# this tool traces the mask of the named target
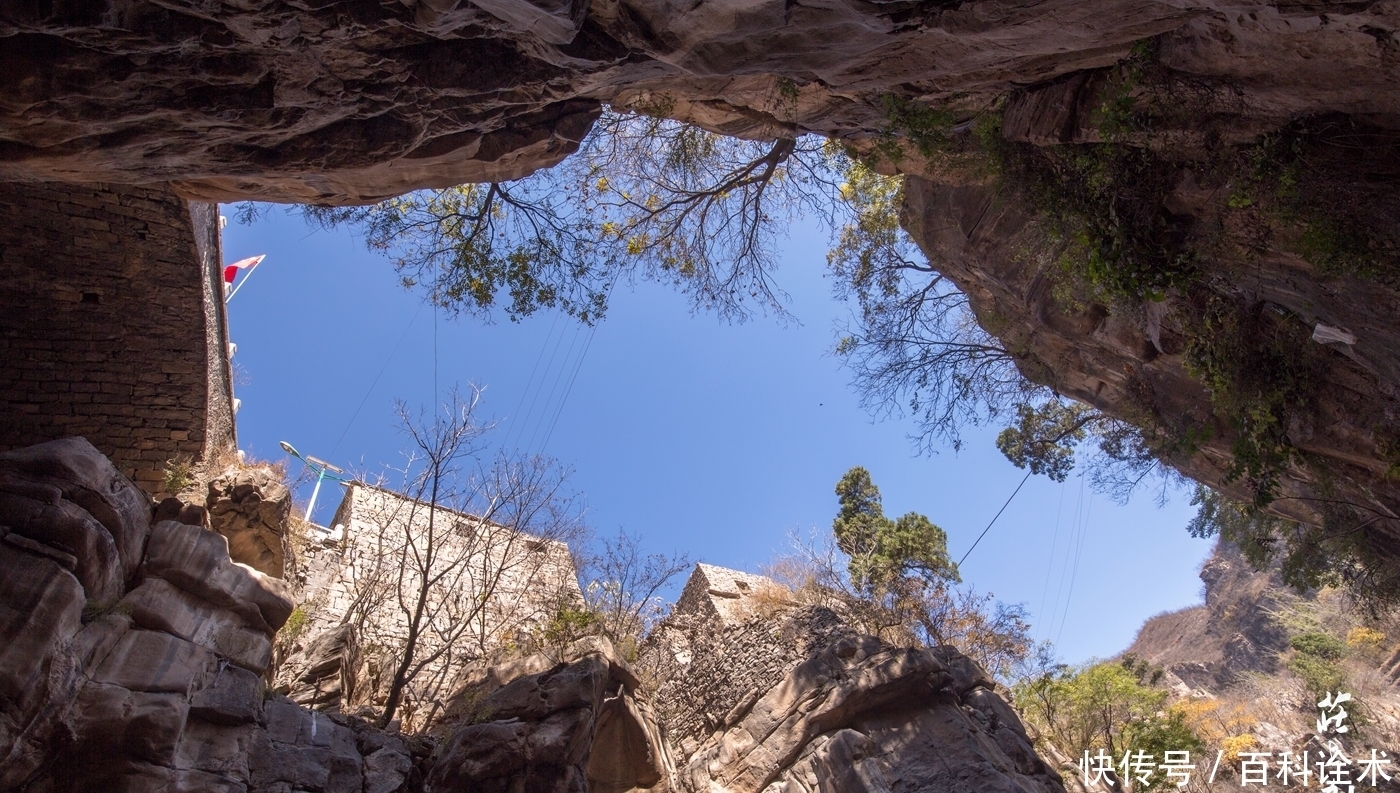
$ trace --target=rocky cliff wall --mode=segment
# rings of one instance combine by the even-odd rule
[[[1318,545],[1343,562],[1318,581],[1347,580],[1373,592],[1393,591],[1400,557],[1400,485],[1394,477],[1400,409],[1400,369],[1394,241],[1400,227],[1394,184],[1400,137],[1358,126],[1335,122],[1352,131],[1353,151],[1339,154],[1329,142],[1303,167],[1347,188],[1319,202],[1333,211],[1332,219],[1257,207],[1248,182],[1199,149],[1162,158],[1134,175],[1134,183],[1158,179],[1163,192],[1140,206],[1122,200],[1099,220],[1126,227],[1109,213],[1143,211],[1177,236],[1161,246],[1188,263],[1162,291],[1099,290],[1073,265],[1075,239],[1011,178],[962,180],[909,177],[902,221],[936,268],[966,294],[978,321],[999,339],[1025,378],[1140,427],[1157,455],[1179,471],[1245,502],[1266,505],[1271,513],[1326,528],[1294,543],[1300,569],[1319,561]],[[1307,235],[1336,222],[1359,224],[1375,237],[1348,250],[1340,239],[1312,247]],[[1060,144],[1068,161],[1089,161],[1112,148],[1100,143]],[[1048,136],[1066,118],[1074,130],[1093,126],[1070,106],[1053,122],[1042,117],[1038,132]],[[1260,150],[1218,145],[1230,157]],[[1288,172],[1285,165],[1269,166],[1270,179]],[[1206,120],[1186,132],[1202,133]]]
[[[0,789],[70,791],[105,789],[132,791],[395,791],[407,780],[412,766],[405,742],[348,721],[332,721],[281,698],[265,696],[262,678],[271,660],[271,638],[293,609],[287,584],[229,560],[226,540],[209,530],[168,520],[152,523],[153,503],[83,439],[67,439],[0,454],[0,587],[0,637]]]
[[[1275,571],[1254,571],[1235,547],[1222,542],[1202,568],[1205,604],[1148,619],[1127,652],[1169,672],[1192,688],[1219,693],[1253,674],[1273,675],[1280,670],[1279,655],[1287,651],[1289,635],[1276,617],[1290,605],[1291,599]]]
[[[573,150],[604,104],[655,109],[727,134],[764,137],[812,132],[840,138],[867,137],[889,127],[881,99],[885,93],[972,112],[1010,89],[1116,63],[1141,39],[1162,35],[1167,65],[1181,72],[1226,82],[1241,94],[1237,127],[1260,132],[1297,115],[1338,112],[1394,119],[1400,110],[1393,32],[1400,28],[1396,2],[1324,4],[1126,0],[1012,2],[715,2],[690,5],[654,0],[579,0],[555,5],[527,0],[281,3],[122,0],[63,4],[11,3],[0,9],[0,48],[6,67],[0,80],[0,180],[174,182],[181,194],[206,200],[258,199],[328,203],[363,203],[421,187],[514,178],[557,162]]]
[[[456,790],[621,793],[632,791],[823,793],[891,790],[1061,793],[1060,779],[1034,754],[1019,721],[975,664],[949,648],[899,649],[851,632],[828,610],[808,609],[710,628],[705,660],[681,662],[662,637],[651,647],[671,653],[673,673],[716,702],[692,703],[701,713],[727,712],[699,729],[678,725],[689,735],[677,755],[633,668],[602,637],[586,637],[553,654],[538,654],[467,670],[432,734],[398,735],[346,712],[344,677],[309,709],[267,688],[275,634],[294,610],[289,584],[231,560],[227,538],[206,528],[158,518],[168,512],[204,516],[201,511],[164,502],[158,507],[86,441],[74,437],[0,454],[0,790],[30,793],[98,790],[244,793],[445,793]],[[355,627],[348,623],[326,633],[294,682],[313,683],[354,670]],[[678,688],[667,687],[657,701],[675,710]],[[800,633],[811,639],[792,647],[781,640]],[[771,650],[777,662],[754,664]]]
[[[231,560],[226,538],[200,526],[159,519],[157,507],[88,442],[75,437],[0,454],[0,790],[28,793],[104,790],[221,793],[411,793],[460,790],[621,791],[654,785],[664,774],[655,721],[634,695],[638,679],[604,640],[591,639],[569,647],[564,660],[532,656],[489,673],[460,692],[468,703],[442,731],[433,755],[434,739],[388,733],[346,713],[310,710],[268,689],[274,635],[294,609],[289,584]]]

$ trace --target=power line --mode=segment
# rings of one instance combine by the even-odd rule
[[[564,338],[567,333],[567,328],[563,328],[555,342],[541,377],[539,384],[535,386],[534,394],[531,398],[514,440],[513,448],[517,450],[524,439],[524,431],[530,420],[536,416],[535,408],[552,371]],[[548,409],[548,399],[545,404],[541,409]]]
[[[1062,517],[1065,489],[1065,483],[1061,481],[1061,490],[1051,548],[1047,561],[1047,572],[1043,587],[1041,604],[1036,619],[1044,618],[1045,614],[1045,607],[1048,596],[1048,585],[1052,575],[1055,553],[1058,547],[1058,530],[1062,521]],[[1048,638],[1048,626],[1045,637]]]
[[[525,447],[527,454],[533,449],[535,440],[540,431],[548,420],[548,416],[555,411],[555,395],[569,368],[582,331],[582,325],[575,327],[575,332],[569,347],[557,373],[539,418],[531,432],[530,438]]]
[[[1091,491],[1088,504],[1085,512],[1083,526],[1080,532],[1080,537],[1071,574],[1069,589],[1066,596],[1065,607],[1060,627],[1057,633],[1055,643],[1058,644],[1062,635],[1067,619],[1070,608],[1075,581],[1077,577],[1077,569],[1081,558],[1086,534],[1089,527],[1089,520],[1092,513],[1093,495]]]
[[[511,415],[512,422],[503,439],[502,448],[508,447],[510,435],[515,432],[517,424],[516,418],[523,420],[521,413],[526,397],[528,396],[540,363],[543,359],[545,350],[549,348],[549,341],[552,337],[562,312],[554,312],[553,321],[538,354],[526,385],[522,392],[515,411]]]
[[[577,362],[567,388],[562,398],[549,429],[539,449],[539,453],[543,453],[547,446],[574,386],[576,380],[588,353],[597,329],[596,321],[591,329],[585,345]]]
[[[575,360],[564,391],[553,411],[553,418],[548,421],[548,428],[540,445],[534,452],[541,455],[547,447],[564,409],[590,349],[601,320],[596,317],[591,324],[581,352]],[[561,377],[556,379],[556,386],[552,389],[540,422],[536,427],[536,431],[543,426],[544,417],[550,415],[549,403],[553,402],[553,397],[564,372],[568,367],[578,335],[582,330],[582,325],[576,328],[575,337],[560,369]],[[605,301],[610,300],[620,274],[614,276],[605,295]],[[535,431],[532,431],[530,443],[526,446],[528,452],[533,445]]]
[[[372,393],[393,359],[420,312],[423,304],[420,303],[415,313],[389,354],[380,370],[351,417],[328,456],[333,457],[335,453]]]
[[[1084,505],[1084,481],[1081,476],[1080,486],[1065,553],[1065,557],[1061,567],[1061,575],[1058,582],[1056,597],[1051,610],[1045,637],[1048,641],[1054,629],[1056,621],[1055,617],[1060,613],[1061,597],[1065,591],[1072,559],[1081,527]]]
[[[1028,470],[1025,477],[1002,506],[988,525],[969,549],[959,561],[956,566],[960,567],[965,560],[980,542],[1014,498],[1031,475],[1031,471]]]

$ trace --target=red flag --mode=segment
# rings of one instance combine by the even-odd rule
[[[262,261],[266,255],[258,255],[252,257],[246,258],[228,265],[224,268],[224,280],[226,284],[232,284],[238,270],[253,267]]]

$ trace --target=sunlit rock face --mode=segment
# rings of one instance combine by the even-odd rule
[[[839,791],[1065,793],[1062,777],[1036,753],[1020,719],[997,692],[998,687],[978,664],[952,647],[900,647],[857,631],[832,607],[797,604],[768,578],[698,563],[670,616],[647,638],[639,652],[638,667],[659,682],[652,697],[669,746],[664,753],[672,764],[671,790],[681,793],[813,793]]]
[[[420,187],[514,178],[557,163],[575,149],[604,103],[659,111],[732,134],[761,137],[810,131],[837,136],[866,136],[885,127],[879,99],[885,93],[976,108],[1006,90],[1113,63],[1142,38],[1164,34],[1163,63],[1187,73],[1227,81],[1239,90],[1241,123],[1252,130],[1296,114],[1329,111],[1376,115],[1400,113],[1393,31],[1400,27],[1400,5],[1391,1],[1322,6],[1128,0],[1025,2],[839,2],[588,0],[319,0],[310,3],[99,0],[54,3],[31,0],[0,6],[0,180],[173,182],[185,196],[213,201],[246,198],[345,204],[371,201]]]

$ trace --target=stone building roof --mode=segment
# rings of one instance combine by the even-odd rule
[[[773,586],[774,582],[767,577],[703,563],[697,563],[687,582],[672,612],[677,615],[693,615],[717,618],[725,624],[740,622],[751,613],[748,600],[759,590],[767,586]]]

